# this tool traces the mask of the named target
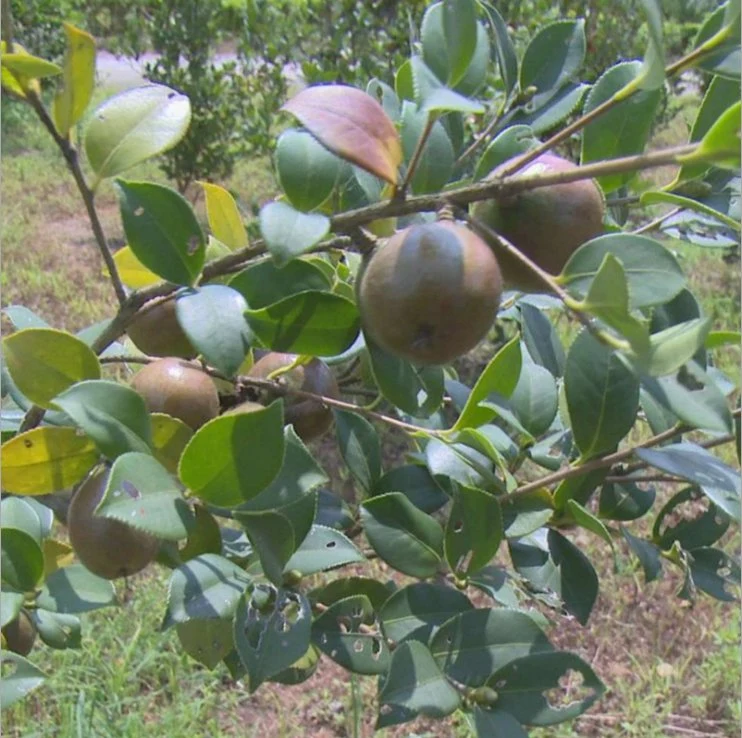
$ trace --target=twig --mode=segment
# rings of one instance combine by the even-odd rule
[[[404,199],[410,183],[420,161],[426,143],[437,119],[438,118],[428,111],[426,122],[418,140],[403,181],[401,185],[395,193],[395,199]]]
[[[665,221],[671,217],[682,211],[683,207],[678,207],[674,209],[650,222],[638,228],[631,233],[637,235],[648,232],[660,226]]]
[[[653,475],[645,475],[636,477],[623,475],[617,475],[607,476],[604,481],[610,483],[624,483],[628,482],[637,483],[662,482],[673,483],[682,483],[687,484],[688,480],[668,475],[655,474]]]

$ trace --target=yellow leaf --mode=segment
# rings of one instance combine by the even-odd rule
[[[95,64],[96,52],[94,39],[91,35],[66,22],[64,28],[67,39],[62,82],[53,102],[53,117],[57,129],[62,136],[66,136],[74,125],[78,122],[85,112],[92,96],[95,83]]]
[[[136,289],[147,287],[162,281],[162,279],[145,267],[138,259],[128,245],[120,249],[114,256],[114,261],[118,269],[119,275],[123,283],[129,288]]]
[[[215,238],[233,250],[245,248],[249,245],[248,237],[240,214],[235,201],[231,194],[225,189],[217,185],[201,181],[205,196],[207,215],[209,226]]]
[[[2,64],[0,68],[0,83],[5,90],[22,98],[26,99],[26,89],[40,95],[40,85],[38,79],[30,78],[18,72],[17,65],[13,63],[14,58],[21,56],[26,56],[33,59],[23,46],[17,43],[13,43],[13,54],[6,54],[5,51],[6,46],[4,40],[0,44],[0,52],[2,55]]]
[[[100,455],[93,442],[74,428],[49,426],[34,429],[16,436],[4,443],[0,449],[0,463],[2,467],[2,485],[5,492],[21,495],[42,495],[66,489],[81,481],[98,461]]]
[[[152,424],[152,436],[154,456],[169,472],[176,474],[179,460],[183,450],[193,435],[193,430],[180,420],[164,414],[154,412],[151,416]]]
[[[74,559],[74,550],[68,544],[52,539],[46,539],[43,541],[44,575],[45,579],[49,577],[54,572],[71,564]]]

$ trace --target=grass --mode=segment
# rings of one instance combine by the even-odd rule
[[[241,683],[233,684],[223,666],[210,673],[181,652],[175,631],[158,631],[166,600],[167,571],[155,570],[131,579],[129,591],[122,590],[123,607],[84,615],[83,648],[75,651],[54,651],[39,645],[31,659],[50,676],[45,685],[2,715],[4,734],[18,738],[169,737],[291,736],[310,735],[324,737],[353,735],[353,708],[362,705],[362,735],[370,735],[376,696],[375,679],[359,677],[355,697],[346,673],[324,659],[319,673],[302,687],[284,688],[268,685],[251,697]],[[645,586],[634,562],[623,556],[620,574],[613,572],[604,547],[588,534],[578,533],[579,545],[601,572],[601,597],[587,630],[565,619],[558,622],[551,635],[559,647],[575,650],[590,662],[609,687],[609,694],[592,711],[575,722],[532,732],[536,738],[571,738],[575,736],[722,737],[740,734],[739,609],[702,596],[692,611],[674,596],[679,583],[673,571],[652,585]],[[74,331],[113,313],[112,295],[73,184],[59,156],[36,134],[4,142],[3,176],[0,184],[3,206],[2,304],[23,303],[57,326]],[[740,329],[739,268],[726,265],[718,253],[673,241],[696,295],[717,329]],[[270,196],[276,190],[267,161],[243,162],[227,185],[247,207]],[[470,736],[461,716],[442,722],[420,720],[396,730],[385,731],[383,736]],[[97,199],[106,234],[115,242],[124,242],[113,189],[106,183]],[[717,366],[738,383],[739,350],[727,346],[715,353]],[[663,133],[666,145],[683,136],[687,111],[684,106]],[[155,164],[147,163],[126,174],[127,178],[164,181]],[[382,577],[390,572],[372,561],[365,573]],[[739,549],[739,535],[728,540],[729,549]]]

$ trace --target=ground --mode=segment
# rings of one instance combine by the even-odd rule
[[[120,585],[123,606],[85,616],[82,651],[55,652],[43,646],[34,651],[33,660],[51,676],[45,686],[2,715],[5,734],[16,738],[91,736],[134,737],[161,736],[310,736],[326,738],[372,734],[376,687],[373,678],[357,678],[358,698],[353,700],[353,687],[348,674],[324,658],[317,673],[305,684],[291,688],[268,685],[252,696],[221,667],[212,674],[180,652],[174,631],[158,632],[166,597],[167,572],[151,571]],[[701,596],[693,608],[674,596],[680,583],[671,573],[649,585],[623,550],[617,572],[603,543],[581,532],[577,539],[600,572],[602,594],[586,629],[569,618],[557,618],[549,635],[560,648],[572,649],[588,661],[610,690],[604,699],[574,723],[532,733],[540,738],[568,736],[730,738],[740,733],[739,608]],[[2,304],[23,303],[57,326],[74,331],[107,316],[113,301],[85,218],[64,166],[48,145],[31,136],[4,149],[2,185],[3,270]],[[675,244],[716,329],[739,329],[739,263],[728,267],[717,253]],[[272,194],[268,162],[241,166],[230,185],[246,202]],[[385,732],[384,736],[469,736],[469,731],[458,718],[440,722],[422,720]],[[104,229],[114,243],[122,243],[122,232],[113,190],[106,185],[97,198]],[[322,442],[322,458],[338,494],[350,491],[328,440]],[[738,382],[739,353],[733,347],[723,353],[721,367]],[[385,442],[386,462],[394,462],[404,451],[404,444],[390,436]],[[126,175],[132,179],[162,178],[151,163]],[[365,572],[403,579],[372,561]],[[739,535],[734,533],[725,544],[739,551]],[[354,734],[354,716],[363,724]]]

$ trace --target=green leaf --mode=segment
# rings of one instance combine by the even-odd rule
[[[657,241],[648,237],[619,233],[598,237],[581,246],[570,258],[562,271],[559,280],[563,286],[580,297],[586,294],[607,253],[613,254],[621,263],[625,272],[629,289],[630,307],[634,309],[667,303],[685,287],[685,277],[675,257]]]
[[[204,192],[208,224],[214,237],[232,251],[248,247],[249,243],[247,233],[239,210],[234,198],[229,191],[218,185],[206,182],[200,182]]]
[[[184,197],[171,188],[153,183],[126,181],[118,178],[115,183],[119,201],[124,230],[129,246],[142,264],[163,279],[181,285],[194,285],[204,265],[206,245],[204,234],[192,208]]]
[[[410,60],[413,78],[415,94],[414,96],[422,111],[429,113],[440,113],[455,112],[467,114],[479,114],[484,113],[485,109],[483,105],[464,96],[442,84],[436,76],[428,67],[421,57],[413,55]]]
[[[430,473],[424,466],[416,465],[404,465],[393,468],[381,477],[373,487],[372,494],[377,495],[393,492],[401,492],[418,508],[427,513],[435,512],[448,502],[449,498],[436,482]]]
[[[389,648],[380,630],[379,623],[372,604],[365,595],[355,595],[335,602],[317,617],[312,625],[312,641],[322,651],[342,667],[354,673],[367,675],[384,674],[388,671],[391,658]]]
[[[250,327],[264,345],[275,351],[320,356],[333,356],[341,353],[350,347],[356,339],[360,326],[360,319],[356,305],[344,297],[324,292],[309,291],[293,295],[263,308],[247,310],[245,314]]]
[[[644,368],[650,376],[663,376],[675,372],[697,354],[698,350],[703,348],[711,327],[711,318],[699,318],[674,325],[651,336],[649,356]]]
[[[364,334],[373,376],[382,395],[397,408],[414,417],[428,417],[441,406],[444,392],[444,375],[441,367],[415,367],[408,362],[385,351],[376,345],[368,336]]]
[[[276,264],[281,266],[312,249],[316,245],[328,234],[331,223],[327,216],[317,213],[304,213],[283,202],[270,202],[261,209],[259,218],[261,233]]]
[[[477,164],[474,175],[475,180],[483,179],[492,171],[505,162],[536,147],[539,143],[530,127],[526,125],[513,125],[500,132],[486,148]]]
[[[382,474],[381,459],[381,446],[376,430],[370,423],[358,414],[335,409],[334,414],[339,450],[348,468],[360,485],[364,493],[368,494],[378,481]]]
[[[240,600],[234,620],[234,639],[237,650],[249,676],[249,690],[252,694],[263,682],[291,666],[306,654],[310,644],[312,621],[311,607],[305,597],[297,592],[278,590],[272,605],[257,609],[251,601],[244,597]]]
[[[416,194],[422,194],[440,191],[450,179],[454,169],[455,153],[452,144],[444,127],[439,120],[433,124],[423,148],[423,152],[411,182],[411,191]],[[424,131],[430,113],[418,111],[412,103],[405,101],[402,106],[401,133],[405,162],[409,163],[417,147],[420,138]]]
[[[14,44],[19,50],[12,53],[5,53],[5,42],[3,41],[3,50],[1,58],[2,66],[12,74],[17,80],[22,81],[24,86],[28,86],[31,80],[35,80],[58,75],[63,71],[58,65],[36,56],[27,53],[20,45]]]
[[[297,571],[303,576],[309,576],[318,572],[349,564],[363,562],[365,558],[361,551],[341,532],[325,526],[314,524],[301,544],[285,565],[284,571]]]
[[[42,328],[26,328],[4,338],[2,344],[4,362],[16,386],[28,399],[44,408],[55,408],[54,398],[76,382],[87,379],[98,379],[101,375],[101,368],[98,359],[86,343],[78,338],[64,331]]]
[[[16,590],[22,592],[28,592],[34,590],[43,577],[44,569],[43,553],[39,543],[28,533],[17,528],[7,527],[4,520],[0,540],[0,567],[2,574],[2,580]]]
[[[124,91],[110,98],[96,109],[85,132],[84,141],[85,152],[89,163],[99,180],[115,176],[132,167],[175,146],[185,134],[191,119],[191,106],[187,97],[161,85],[148,85]]]
[[[516,336],[498,351],[482,372],[472,390],[460,415],[452,429],[457,431],[486,424],[497,414],[493,409],[481,407],[480,403],[494,393],[503,398],[509,398],[512,394],[516,387],[521,373],[521,366],[522,358],[520,344]]]
[[[542,135],[554,128],[576,111],[590,86],[580,83],[568,83],[555,92],[550,92],[538,95],[531,101],[513,111],[507,121],[531,127],[535,135]]]
[[[740,36],[739,21],[730,21],[727,17],[727,10],[733,7],[733,3],[727,3],[705,19],[693,43],[693,48],[699,48],[716,36],[716,44],[712,52],[704,55],[697,63],[697,67],[706,72],[736,81],[739,86],[742,58],[740,51]],[[724,28],[729,29],[724,38],[720,38],[716,35]]]
[[[213,554],[204,554],[190,560],[173,571],[170,580],[168,590],[167,610],[162,628],[166,629],[177,623],[182,623],[192,620],[215,619],[229,619],[235,611],[239,599],[251,581],[250,576],[241,568],[224,557]]]
[[[662,96],[662,89],[642,89],[612,107],[585,127],[582,138],[581,164],[643,153],[648,142],[656,112]],[[583,114],[587,114],[608,100],[641,74],[641,64],[637,61],[620,63],[605,71],[589,92],[584,105]],[[605,175],[597,179],[604,193],[613,192],[629,182],[636,176],[635,172]]]
[[[464,593],[450,587],[426,582],[418,582],[400,589],[387,599],[380,611],[386,636],[398,644],[406,640],[428,642],[431,635],[440,626],[456,615],[473,609],[473,605]]]
[[[615,354],[611,352],[585,329],[574,342],[568,354],[564,377],[566,397],[574,440],[580,450],[582,459],[592,458],[615,449],[619,442],[632,429],[638,408],[639,394],[639,381]]]
[[[553,651],[553,647],[544,633],[528,614],[508,609],[475,609],[455,615],[438,629],[430,640],[430,650],[438,665],[448,677],[471,687],[482,686],[494,671],[502,668],[515,659],[534,653]]]
[[[24,594],[19,592],[4,591],[0,591],[0,627],[4,628],[9,623],[13,621],[20,613],[24,600]]]
[[[315,494],[304,496],[293,502],[278,509],[255,512],[235,512],[235,517],[245,529],[252,544],[259,557],[262,569],[266,577],[279,587],[282,583],[287,564],[308,534],[315,516],[317,499]]]
[[[490,490],[498,488],[497,482],[490,459],[482,453],[460,443],[451,444],[432,438],[425,446],[425,458],[430,473],[435,477],[453,480],[463,485],[481,489]]]
[[[458,692],[449,683],[439,669],[425,645],[416,641],[411,641],[402,644],[393,652],[388,674],[380,686],[379,701],[381,709],[376,725],[379,729],[412,719],[418,715],[422,715],[433,718],[440,718],[452,713],[459,707],[461,699]],[[398,709],[385,711],[384,706],[393,706]]]
[[[37,606],[59,614],[78,614],[118,604],[113,583],[95,575],[80,564],[74,564],[58,569],[48,576],[37,598]]]
[[[716,209],[698,200],[666,192],[654,192],[651,191],[642,193],[640,200],[641,205],[669,204],[702,214],[718,221],[722,224],[737,231],[742,230],[742,227],[737,219],[730,217]],[[688,166],[683,168],[693,171],[703,167],[692,167]]]
[[[478,572],[469,579],[469,583],[481,591],[506,608],[517,609],[519,605],[519,600],[514,588],[509,581],[509,576],[503,568],[495,565],[486,567]]]
[[[741,159],[739,149],[740,149],[741,125],[740,120],[742,108],[742,103],[738,102],[723,112],[705,134],[693,152],[678,158],[679,162],[684,165],[708,162],[725,169],[739,170]]]
[[[112,467],[103,497],[96,510],[96,515],[118,520],[162,539],[175,541],[185,539],[195,523],[193,513],[183,497],[176,481],[159,462],[149,455],[138,453],[127,453],[118,457]]]
[[[93,442],[73,428],[65,427],[39,427],[17,435],[3,444],[0,450],[1,456],[3,490],[8,493],[26,495],[38,495],[64,490],[80,482],[96,463],[99,455]]]
[[[597,574],[587,557],[566,537],[552,529],[548,533],[548,543],[550,555],[559,574],[560,580],[559,592],[567,610],[574,615],[582,625],[586,625],[598,595],[599,583]]]
[[[690,575],[695,586],[718,600],[733,602],[738,601],[738,597],[727,591],[727,587],[739,588],[739,584],[742,573],[738,562],[725,552],[714,548],[701,547],[693,549],[690,553]]]
[[[11,305],[2,309],[2,313],[9,319],[16,331],[19,331],[28,328],[52,328],[49,324],[33,311],[22,305]]]
[[[662,568],[659,547],[654,543],[635,537],[629,533],[627,529],[621,526],[621,532],[630,549],[638,558],[644,572],[646,584],[653,581],[661,574]]]
[[[327,276],[316,264],[300,259],[296,259],[279,268],[273,261],[263,261],[251,266],[235,275],[229,282],[229,286],[243,295],[252,309],[259,309],[280,301],[289,296],[308,291],[330,291],[331,284]]]
[[[650,510],[654,503],[656,496],[656,491],[654,487],[643,489],[639,487],[627,477],[626,482],[607,482],[601,489],[598,512],[601,518],[619,521],[630,521],[640,518]]]
[[[13,652],[2,649],[0,657],[3,663],[11,663],[15,666],[10,673],[4,668],[0,686],[0,701],[5,709],[24,698],[31,692],[43,684],[47,675],[25,658]]]
[[[659,0],[640,0],[647,19],[649,42],[643,60],[641,73],[638,79],[638,88],[645,90],[655,90],[661,88],[665,80],[665,58],[663,32],[663,11]]]
[[[739,347],[742,343],[742,334],[738,331],[722,330],[720,331],[712,331],[708,333],[705,340],[704,347],[709,350],[712,350],[723,346],[730,345]]]
[[[95,81],[95,41],[91,35],[68,23],[63,24],[66,37],[66,47],[62,82],[54,98],[53,109],[53,119],[58,132],[62,137],[66,137],[74,125],[82,118],[92,97]]]
[[[328,606],[344,598],[359,595],[366,596],[375,609],[379,610],[394,591],[395,585],[389,583],[385,584],[375,578],[356,576],[351,576],[333,580],[325,585],[311,591],[309,597],[311,601]]]
[[[61,613],[55,613],[38,607],[32,614],[32,618],[42,641],[48,646],[55,649],[81,648],[81,623],[78,616]]]
[[[436,573],[441,562],[443,539],[443,531],[438,522],[415,507],[403,494],[395,492],[377,496],[361,504],[361,519],[370,545],[386,563],[403,573],[420,578],[430,577]]]
[[[537,437],[546,432],[551,425],[557,413],[558,399],[556,382],[552,374],[546,369],[533,362],[526,350],[522,350],[522,356],[527,357],[524,362],[518,383],[510,398],[510,403],[520,421],[532,436]]]
[[[527,46],[521,63],[520,74],[520,89],[525,90],[530,87],[535,87],[537,91],[532,100],[534,107],[538,106],[538,95],[550,94],[575,78],[584,61],[586,44],[583,19],[572,21],[559,21],[542,27]]]
[[[231,620],[221,619],[192,619],[176,625],[178,637],[183,650],[200,664],[213,671],[219,664],[234,648],[233,627]]]
[[[614,558],[614,564],[616,561],[616,554],[613,540],[610,533],[602,521],[594,515],[582,505],[574,499],[569,499],[566,504],[566,510],[572,517],[578,526],[597,535],[605,541],[611,548]]]
[[[476,706],[473,711],[474,721],[475,728],[477,732],[477,738],[489,738],[489,736],[503,736],[503,738],[528,738],[528,734],[513,716],[503,710],[495,709],[485,709],[484,707]]]
[[[289,101],[282,108],[296,117],[312,135],[331,151],[340,157],[368,171],[393,185],[397,183],[397,171],[402,155],[399,137],[394,125],[375,98],[358,89],[349,86],[333,84],[307,87]]]
[[[605,688],[588,664],[573,653],[558,651],[530,654],[513,661],[492,675],[487,684],[498,693],[497,707],[511,715],[520,723],[527,725],[550,725],[573,719],[583,713],[603,695]],[[589,693],[580,699],[571,699],[565,706],[553,704],[555,690],[559,691],[565,697],[573,697],[569,692],[565,693],[564,679],[574,674],[579,679],[580,694]]]
[[[728,515],[738,522],[742,519],[740,504],[742,489],[738,472],[702,447],[690,442],[681,442],[662,449],[637,449],[635,453],[637,457],[657,469],[682,478],[700,487],[710,500]]]
[[[707,502],[707,508],[698,502],[703,496],[701,491],[694,487],[687,487],[676,493],[660,510],[653,525],[652,540],[663,549],[668,550],[676,543],[686,550],[712,545],[722,537],[729,527],[730,518],[711,502]]]
[[[285,445],[283,431],[283,403],[279,400],[264,409],[252,412],[221,416],[209,422],[197,431],[184,450],[179,465],[179,475],[182,482],[198,497],[208,503],[224,506],[233,506],[255,497],[275,479],[282,465]]]
[[[502,516],[497,498],[478,489],[457,485],[454,501],[445,529],[444,548],[445,557],[452,571],[458,576],[469,576],[487,565],[496,554],[503,537],[503,529]]]
[[[335,186],[339,176],[342,162],[325,148],[307,131],[288,129],[279,136],[276,147],[275,160],[279,183],[292,205],[301,211],[308,212],[318,207],[329,197]]]
[[[470,0],[447,0],[429,6],[423,18],[420,31],[421,35],[423,55],[426,63],[435,73],[441,81],[454,88],[463,77],[472,60],[477,40],[476,4]]]
[[[547,369],[553,376],[558,377],[562,376],[565,362],[565,353],[559,338],[551,323],[541,310],[527,303],[521,302],[519,306],[522,337],[532,360],[537,364]]]
[[[154,457],[172,474],[176,476],[179,461],[183,451],[188,442],[193,435],[193,430],[182,421],[178,419],[163,413],[152,413],[150,417],[152,425],[152,445]]]
[[[222,538],[221,531],[215,517],[201,505],[195,505],[193,509],[194,521],[188,532],[187,540],[179,551],[179,555],[182,563],[206,553],[220,554],[222,550]]]
[[[176,312],[179,323],[191,343],[210,365],[230,377],[234,376],[242,364],[249,349],[252,336],[244,316],[247,305],[245,298],[236,290],[224,285],[206,285],[199,289],[187,292],[178,298],[176,305]]]
[[[56,398],[56,403],[95,443],[103,455],[111,459],[129,451],[151,453],[152,435],[151,422],[143,398],[131,388],[115,382],[106,380],[92,380],[76,384]]]
[[[497,9],[491,4],[483,2],[482,6],[485,11],[491,26],[495,39],[494,46],[501,78],[507,95],[511,94],[518,81],[518,57],[506,23]]]

